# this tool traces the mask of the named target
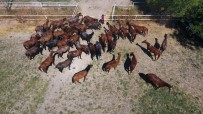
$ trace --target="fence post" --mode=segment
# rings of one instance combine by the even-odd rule
[[[112,21],[114,21],[114,16],[115,8],[116,4],[114,4],[112,14]]]

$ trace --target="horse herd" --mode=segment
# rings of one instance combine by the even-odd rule
[[[109,22],[105,22],[108,27],[109,28],[103,27],[105,32],[100,34],[98,41],[94,44],[90,42],[93,37],[94,33],[93,29],[96,30],[100,30],[102,26],[97,19],[93,18],[89,16],[85,16],[83,17],[82,13],[78,13],[76,16],[68,19],[64,18],[60,20],[52,21],[50,22],[47,18],[45,23],[41,25],[35,26],[35,33],[32,34],[29,40],[25,41],[23,45],[26,50],[25,54],[30,60],[35,58],[34,57],[39,54],[44,54],[42,53],[47,47],[50,53],[47,58],[43,61],[41,63],[38,69],[43,72],[47,73],[49,66],[54,64],[57,69],[62,72],[64,68],[68,67],[70,71],[70,67],[74,58],[77,57],[82,60],[81,56],[82,52],[90,56],[93,61],[95,55],[98,61],[101,57],[102,51],[112,53],[116,47],[117,42],[120,37],[123,39],[129,39],[130,43],[134,42],[137,34],[140,34],[144,36],[148,34],[148,30],[145,26],[141,26],[128,22],[124,23],[127,27],[123,26],[123,22],[119,20],[117,21],[118,29],[115,25],[111,25]],[[160,46],[158,42],[153,46],[146,40],[142,42],[147,45],[147,50],[150,54],[153,53],[155,58],[154,60],[158,60],[163,51],[166,49],[167,43],[167,34],[165,34],[165,38]],[[165,86],[169,88],[169,92],[172,87],[171,85],[162,80],[154,74],[150,73],[144,76],[153,86],[156,89],[160,87],[165,87]],[[132,73],[135,68],[137,64],[137,58],[132,51],[127,57],[125,64],[125,69],[128,73],[128,74]],[[103,71],[108,72],[113,68],[116,69],[120,61],[121,55],[120,51],[115,59],[114,53],[112,59],[103,64],[102,69]],[[73,75],[72,80],[73,83],[77,82],[80,83],[79,80],[84,77],[84,82],[89,70],[94,66],[90,63],[85,69],[78,72]],[[68,52],[66,60],[55,65],[56,56],[63,58],[63,54]],[[88,44],[81,44],[79,39],[85,40]],[[92,31],[89,35],[86,31],[87,29],[91,29]],[[53,47],[57,47],[57,50],[53,51]],[[75,47],[75,50],[71,51],[69,49]],[[139,44],[136,45],[140,46]]]

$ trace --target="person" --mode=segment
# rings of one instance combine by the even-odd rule
[[[104,24],[104,14],[102,14],[101,19],[98,21],[102,24]]]

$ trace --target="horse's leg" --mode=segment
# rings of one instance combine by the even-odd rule
[[[85,81],[86,77],[85,75],[84,78],[83,83]]]
[[[80,80],[76,80],[77,82],[81,84],[82,83],[78,81]]]

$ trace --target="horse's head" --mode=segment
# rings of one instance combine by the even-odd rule
[[[165,33],[164,38],[167,38],[167,34],[166,35]]]
[[[130,56],[134,56],[134,53],[132,52],[131,51]]]

